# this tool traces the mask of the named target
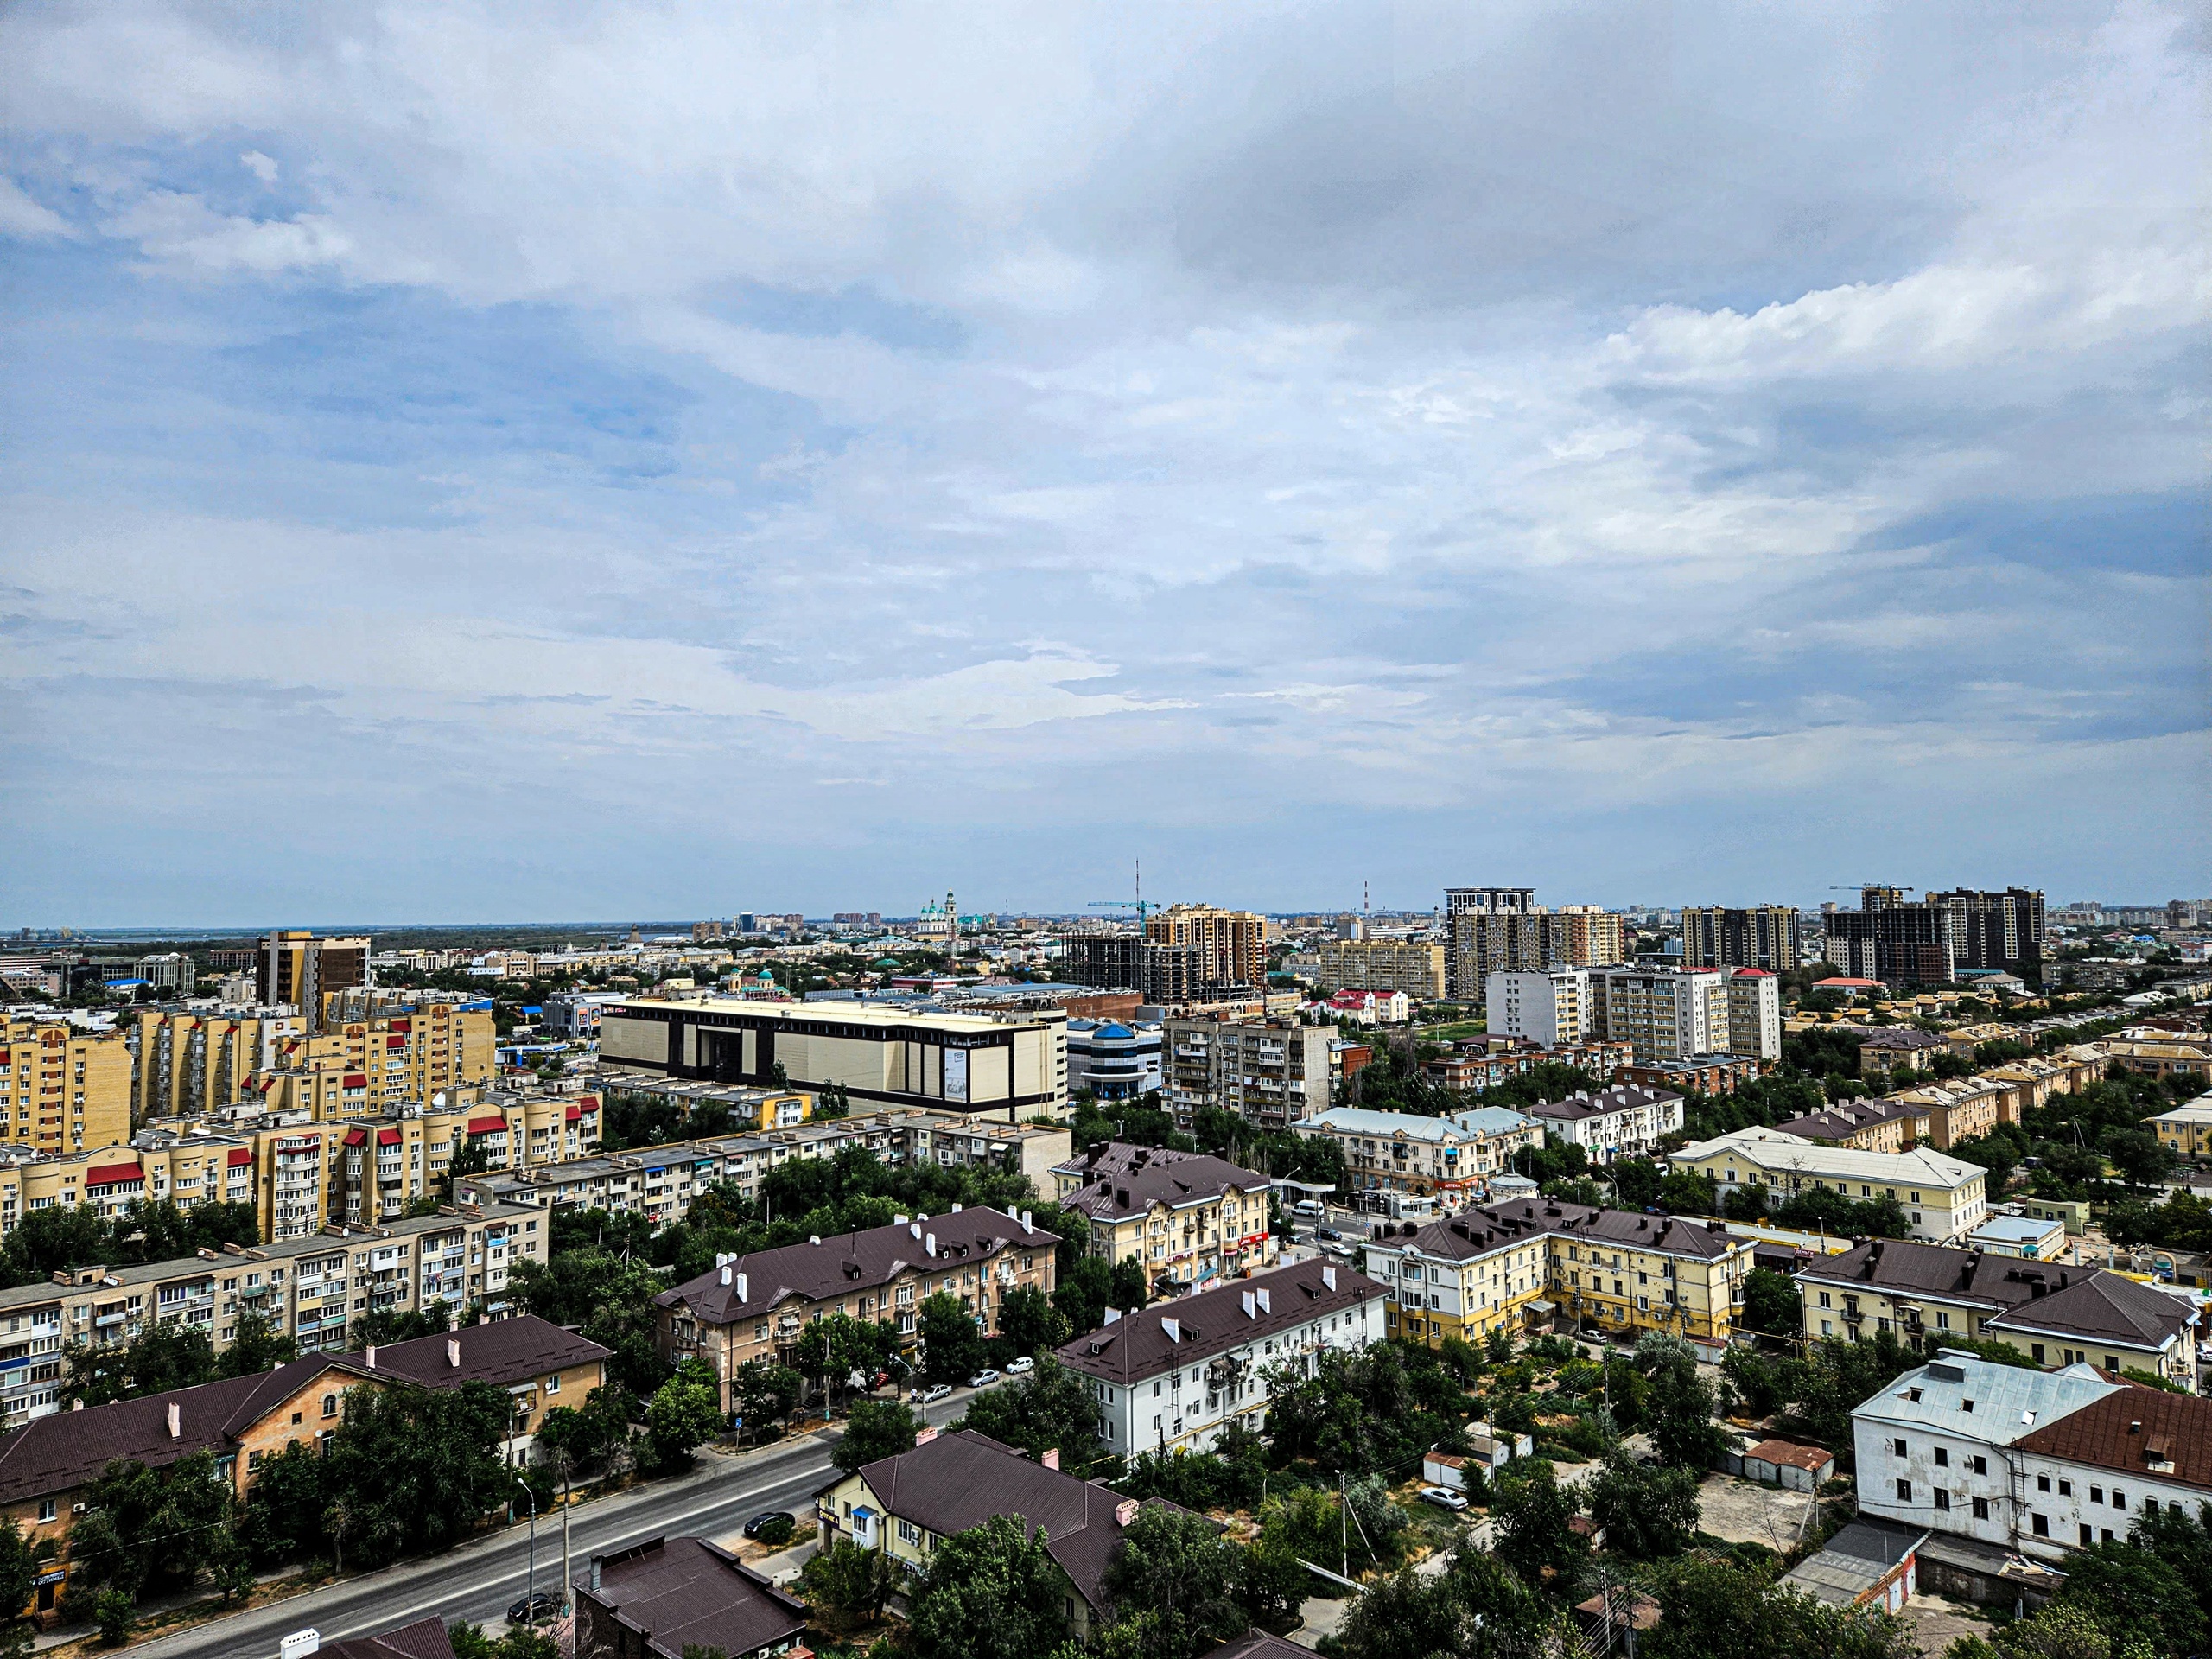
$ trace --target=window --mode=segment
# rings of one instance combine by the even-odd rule
[[[1971,1458],[1970,1462],[1973,1472],[1978,1476],[1987,1475],[1987,1466],[1986,1456],[1975,1455]]]
[[[329,1394],[322,1397],[321,1411],[322,1416],[326,1418],[335,1416],[338,1413],[338,1395]]]
[[[2086,1548],[2093,1543],[2093,1529],[2087,1523],[2079,1523],[2078,1528],[2078,1541],[2081,1546]]]
[[[2126,1508],[2126,1502],[2123,1490],[2116,1488],[2113,1491],[2111,1501],[2113,1508],[2124,1511]]]
[[[58,1519],[58,1499],[49,1497],[41,1500],[36,1518],[41,1522],[48,1522]]]
[[[898,1535],[901,1541],[911,1546],[918,1546],[921,1541],[921,1529],[912,1522],[902,1519],[898,1522]]]
[[[1910,1503],[1912,1496],[1912,1487],[1910,1479],[1900,1478],[1896,1480],[1896,1490],[1897,1500],[1902,1503]]]
[[[2105,1357],[2105,1369],[2117,1372],[2121,1367],[2120,1358],[2116,1355],[2107,1353]]]
[[[560,1390],[561,1380],[559,1373],[553,1373],[545,1379],[544,1391],[548,1394],[556,1393]]]
[[[1972,1499],[1973,1517],[1977,1520],[1986,1520],[1990,1517],[1989,1501],[1986,1497],[1976,1497]]]
[[[2071,1496],[2073,1492],[2072,1483],[2068,1479],[2062,1478],[2058,1483],[2058,1491],[2060,1496]]]
[[[1948,1466],[1948,1449],[1941,1446],[1935,1448],[1934,1458],[1936,1465],[1940,1467]]]
[[[2050,1535],[2048,1518],[2040,1513],[2032,1513],[2031,1516],[2031,1530],[2034,1535],[2046,1537]]]
[[[2038,1475],[2037,1479],[2037,1488],[2039,1491],[2047,1492],[2050,1491],[2050,1478],[2047,1475]]]
[[[2102,1504],[2104,1499],[2103,1489],[2101,1485],[2092,1484],[2089,1490],[2089,1502]]]
[[[2031,1345],[2031,1356],[2037,1365],[2041,1366],[2045,1363],[2045,1351],[2044,1344],[2035,1344]]]
[[[1947,1489],[1936,1488],[1933,1494],[1935,1509],[1940,1511],[1948,1511],[1950,1508],[1950,1493]]]
[[[1892,1456],[1902,1458],[1909,1455],[1907,1441],[1901,1438],[1892,1440],[1891,1446]]]

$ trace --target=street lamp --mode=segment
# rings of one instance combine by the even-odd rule
[[[534,1491],[518,1473],[515,1478],[517,1484],[522,1488],[530,1500],[529,1541],[524,1623],[526,1626],[533,1624],[535,1613],[535,1525],[537,1511]]]

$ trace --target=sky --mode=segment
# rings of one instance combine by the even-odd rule
[[[0,925],[201,925],[913,910],[951,887],[963,909],[1065,909],[1143,893],[1265,908],[1429,907],[1446,884],[1534,886],[1540,903],[1811,903],[1868,880],[2145,902],[2212,892],[2206,443],[2208,13],[2186,4],[809,6],[99,3],[22,6],[0,32]]]

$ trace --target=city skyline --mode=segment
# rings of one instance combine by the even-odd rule
[[[0,226],[10,271],[0,420],[0,686],[10,710],[0,916],[44,925],[261,925],[308,915],[680,914],[715,892],[906,913],[948,886],[993,909],[1127,897],[1136,856],[1150,893],[1281,911],[1330,894],[1432,905],[1447,883],[1510,879],[1560,902],[1808,903],[1871,876],[2151,902],[2204,888],[2208,830],[2202,222],[2194,207],[2208,60],[2188,8],[2145,3],[1995,13],[1642,7],[1591,20],[1547,9],[1080,10],[855,17],[583,7],[515,25],[467,7],[39,7],[11,19]]]

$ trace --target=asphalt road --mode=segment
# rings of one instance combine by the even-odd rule
[[[129,1647],[133,1659],[276,1659],[283,1636],[312,1626],[326,1641],[376,1634],[435,1613],[448,1622],[462,1618],[496,1630],[530,1580],[528,1529],[517,1527],[432,1559],[412,1561]],[[702,1453],[697,1471],[678,1481],[655,1483],[577,1508],[570,1516],[571,1565],[580,1569],[592,1554],[665,1535],[726,1538],[757,1513],[779,1508],[793,1513],[803,1537],[811,1530],[811,1499],[834,1472],[829,1452],[840,1434],[823,1432],[737,1456]],[[537,1531],[536,1586],[558,1593],[561,1536],[557,1520],[542,1518]],[[924,1421],[941,1427],[960,1415],[974,1391],[962,1386],[951,1397],[919,1410]]]
[[[441,1556],[415,1560],[130,1647],[133,1659],[276,1659],[283,1636],[313,1626],[326,1641],[374,1634],[434,1614],[448,1621],[463,1618],[496,1630],[509,1606],[524,1596],[529,1552],[526,1528],[516,1527]],[[830,1478],[832,1436],[811,1435],[740,1457],[702,1456],[700,1468],[678,1481],[656,1483],[575,1509],[570,1521],[571,1561],[580,1569],[591,1553],[639,1542],[662,1534],[721,1536],[735,1533],[753,1514],[773,1508],[791,1510],[809,1529],[812,1496]],[[537,1529],[537,1582],[540,1590],[557,1589],[562,1534],[556,1522],[541,1521]]]

